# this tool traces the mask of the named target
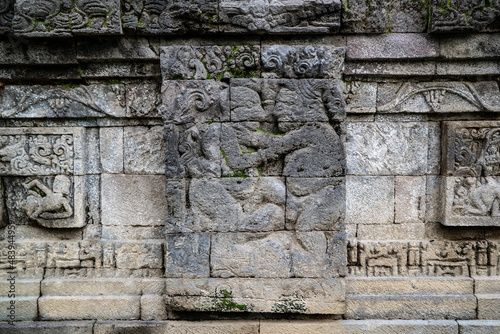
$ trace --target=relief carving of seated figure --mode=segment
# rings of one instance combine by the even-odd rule
[[[71,183],[70,179],[67,176],[59,175],[54,178],[52,190],[42,183],[40,180],[36,179],[24,184],[29,193],[24,204],[24,208],[29,218],[37,221],[41,219],[47,220],[62,219],[71,217],[73,213],[73,210],[67,197],[69,195]]]
[[[469,203],[465,208],[465,213],[470,215],[485,216],[490,215],[496,217],[500,216],[500,183],[492,177],[485,177],[486,183],[482,185],[475,177],[467,177],[464,182],[466,187],[469,189]]]

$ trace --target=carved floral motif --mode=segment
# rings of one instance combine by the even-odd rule
[[[496,0],[434,0],[432,4],[431,31],[435,32],[486,31],[498,31],[500,26],[500,3]]]

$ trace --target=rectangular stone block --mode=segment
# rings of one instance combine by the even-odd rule
[[[101,164],[104,173],[123,173],[124,165],[124,146],[123,127],[100,127],[99,131]]]
[[[344,91],[344,95],[346,102],[346,113],[361,114],[370,114],[376,112],[377,90],[377,85],[378,84],[374,83],[356,81],[354,82],[346,83]]]
[[[109,240],[164,240],[165,236],[165,230],[164,226],[159,225],[155,226],[135,226],[127,225],[123,226],[115,225],[103,225],[102,228],[102,238]]]
[[[117,331],[123,334],[133,334],[142,331],[147,331],[148,334],[162,334],[166,333],[179,334],[187,333],[196,334],[211,334],[230,333],[255,334],[259,334],[259,322],[256,320],[234,321],[219,320],[215,321],[201,321],[197,322],[191,321],[139,321],[126,321],[121,322],[113,321],[97,321],[94,328],[94,334],[111,334]]]
[[[253,78],[260,77],[260,45],[218,46],[170,46],[162,47],[160,56],[163,79],[170,80],[186,79],[191,80],[219,79],[235,77],[236,78]]]
[[[139,84],[127,84],[126,87],[127,108],[126,117],[161,117],[158,109],[161,103],[160,92],[160,86],[155,83],[143,83]]]
[[[390,176],[346,176],[346,224],[392,224],[394,220],[394,177]]]
[[[295,46],[272,45],[263,47],[262,54],[263,78],[313,78],[340,79],[344,61],[346,49],[337,47],[325,46]]]
[[[0,331],[5,334],[50,334],[55,332],[61,334],[92,334],[94,323],[94,321],[60,321],[48,322],[33,321],[35,322],[27,321],[18,322],[13,326],[7,323],[0,323]]]
[[[159,51],[160,41],[158,37],[130,36],[119,37],[115,36],[111,37],[105,36],[89,38],[82,37],[77,40],[77,58],[81,61],[103,61],[126,60],[159,60]]]
[[[422,240],[425,236],[425,224],[423,222],[419,223],[386,224],[372,225],[374,224],[358,224],[356,237],[360,240]]]
[[[382,60],[376,61],[363,62],[347,62],[344,69],[344,75],[359,80],[358,78],[374,77],[383,78],[413,78],[416,76],[421,76],[426,77],[435,75],[436,71],[436,65],[433,60],[423,61],[411,61],[411,62],[399,60]]]
[[[347,59],[365,60],[394,59],[407,59],[434,58],[439,56],[439,40],[431,35],[426,34],[390,33],[392,34],[369,35],[347,36]]]
[[[440,176],[427,176],[426,193],[426,220],[429,222],[438,222],[441,220],[443,207],[442,185],[443,178]]]
[[[245,1],[225,0],[221,0],[219,7],[219,15],[221,24],[225,24],[220,27],[223,32],[279,33],[284,34],[309,33],[330,33],[338,32],[340,27],[341,0],[320,1],[286,0],[280,2],[262,3],[256,3],[250,0]],[[308,12],[308,16],[303,14]]]
[[[165,296],[149,295],[142,295],[141,298],[141,320],[147,321],[151,321],[166,320],[167,318],[167,313],[165,300]]]
[[[141,295],[142,291],[142,283],[141,279],[127,278],[105,278],[93,279],[89,278],[83,279],[69,279],[49,278],[43,280],[41,283],[41,295],[46,296],[110,296]]]
[[[157,61],[144,61],[140,62],[134,61],[118,61],[114,62],[94,62],[84,65],[79,72],[81,77],[81,78],[92,79],[108,79],[114,81],[118,78],[133,78],[137,79],[144,78],[148,79],[153,78],[157,78],[161,76],[160,66]]]
[[[195,311],[205,310],[232,311],[238,311],[238,309],[225,309],[220,306],[220,291],[224,289],[232,294],[234,303],[246,306],[247,310],[254,312],[323,314],[344,314],[345,288],[344,280],[340,278],[320,279],[303,279],[293,278],[289,279],[237,278],[183,279],[167,279],[167,295],[171,296],[167,302],[173,310]]]
[[[498,3],[479,2],[472,0],[437,0],[432,2],[431,6],[429,26],[430,32],[472,32],[477,31],[486,32],[499,31],[498,25],[498,21],[500,6]]]
[[[63,118],[116,117],[125,117],[125,91],[123,85],[78,85],[66,84],[68,85],[50,86],[45,85],[23,86],[7,86],[3,91],[1,98],[0,116],[6,118]]]
[[[457,320],[460,329],[459,334],[487,334],[494,333],[500,331],[500,321],[496,320]]]
[[[38,302],[39,306],[39,315],[41,320],[95,319],[100,320],[133,320],[140,319],[140,296],[53,296],[44,296],[39,298]]]
[[[343,334],[347,333],[342,324],[342,321],[336,320],[287,320],[262,320],[260,327],[260,334],[288,334],[311,333],[330,333]]]
[[[37,303],[39,295],[33,296],[25,296],[12,298],[4,297],[7,294],[2,294],[2,297],[0,297],[0,321],[7,321],[11,320],[16,321],[26,321],[37,320],[38,316],[38,307]],[[0,326],[0,330],[3,334],[3,330]],[[14,304],[11,302],[14,301]]]
[[[496,33],[497,34],[461,34],[441,37],[440,42],[440,52],[441,56],[450,59],[473,59],[475,60],[479,58],[498,58],[500,53],[500,34]]]
[[[402,319],[474,319],[476,315],[476,309],[477,305],[475,297],[471,295],[464,296],[450,295],[400,296],[387,295],[383,296],[346,296],[346,311],[345,315],[347,319],[392,319],[396,317]]]
[[[102,225],[131,225],[152,226],[163,225],[168,214],[167,201],[164,194],[165,178],[159,175],[146,175],[142,176],[136,175],[120,175],[102,174],[101,196],[102,200]],[[141,197],[136,195],[141,193]]]
[[[10,35],[6,37],[0,36],[0,65],[12,65],[16,64],[23,65],[48,65],[52,64],[57,65],[64,65],[77,64],[75,43],[70,40],[66,40],[63,44],[59,41],[51,39],[36,40],[36,41],[18,36]],[[0,22],[3,16],[7,13],[0,13]],[[0,23],[0,35],[2,29]]]
[[[477,318],[487,320],[500,320],[500,294],[493,295],[481,294],[476,294],[477,300]]]
[[[395,223],[423,223],[426,209],[425,204],[426,184],[426,180],[425,176],[419,176],[415,177],[411,176],[395,176]]]
[[[171,278],[198,278],[210,276],[210,233],[184,233],[182,234],[168,234],[166,238],[165,265],[165,276]]]
[[[162,103],[161,111],[164,121],[168,123],[181,124],[196,122],[203,123],[208,122],[229,121],[230,117],[229,102],[229,85],[220,81],[210,80],[165,80],[162,85]]]
[[[166,151],[165,142],[163,135],[163,126],[157,126],[147,127],[145,126],[136,126],[132,127],[124,127],[124,170],[126,174],[165,174],[165,155]]]
[[[422,175],[426,173],[428,149],[428,126],[424,123],[378,122],[360,122],[358,123],[348,123],[347,128],[346,148],[347,170],[347,174],[362,175]]]
[[[323,230],[323,231],[344,229],[345,225],[345,182],[344,178],[286,178],[287,197],[286,202],[286,229],[300,231]]]
[[[436,67],[436,74],[440,76],[455,76],[459,77],[468,76],[498,76],[500,73],[500,66],[496,60],[477,60],[473,61],[462,61],[446,62],[438,63]]]
[[[140,269],[144,268],[149,269],[163,269],[163,247],[162,243],[156,242],[132,243],[118,242],[115,245],[115,252],[116,266],[117,268],[132,269]]]
[[[378,320],[372,319],[370,320],[346,320],[342,321],[342,326],[347,333],[352,334],[363,334],[367,333],[374,334],[399,333],[430,334],[456,334],[458,331],[458,325],[456,321],[450,320]]]
[[[345,119],[345,107],[340,82],[336,80],[319,80],[265,79],[236,79],[231,81],[230,93],[231,99],[231,121],[261,121],[270,122],[274,120],[280,122],[318,122],[341,121]]]
[[[21,0],[16,2],[14,13],[16,18],[13,22],[13,30],[16,35],[30,37],[69,37],[73,35],[86,34],[122,34],[120,15],[120,0],[109,0],[96,4],[89,2],[72,1],[65,6],[41,2],[34,4],[26,0]],[[36,14],[39,12],[48,14],[40,16]]]
[[[267,177],[256,178],[229,177],[217,179],[194,179],[187,181],[173,182],[169,180],[167,186],[167,198],[169,205],[169,218],[167,222],[167,229],[168,233],[179,232],[206,232],[210,231],[217,232],[242,231],[270,231],[284,229],[285,221],[285,212],[286,192],[284,179]],[[191,204],[186,207],[186,200]]]
[[[498,104],[500,101],[500,93],[498,85],[493,80],[473,83],[465,82],[430,82],[382,83],[378,83],[377,111],[385,113],[405,112],[414,113],[451,113],[468,112],[491,111],[491,112],[500,111]]]

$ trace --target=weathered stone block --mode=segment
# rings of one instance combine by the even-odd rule
[[[171,278],[198,278],[210,276],[210,233],[184,233],[182,234],[168,234],[166,238],[165,265],[165,276]]]
[[[123,127],[100,127],[99,131],[101,164],[104,173],[123,173],[124,165],[124,142]]]
[[[441,172],[441,155],[442,157],[441,148],[441,124],[438,122],[428,122],[428,133],[429,137],[428,142],[428,159],[427,174],[432,174],[439,175]]]
[[[95,62],[89,63],[83,67],[79,72],[82,78],[91,79],[107,79],[115,81],[118,78],[134,78],[137,80],[141,78],[149,79],[162,76],[161,75],[160,67],[157,61],[144,62],[130,61],[119,61],[115,62]]]
[[[249,45],[245,46],[201,46],[197,47],[193,46],[170,46],[161,48],[161,66],[163,78],[167,80],[178,79],[202,80],[207,79],[218,79],[236,77],[244,78],[247,77],[252,78],[260,76],[260,46],[256,45]]]
[[[158,320],[163,320],[167,319],[167,313],[165,301],[165,297],[161,296],[151,295],[142,295],[141,298],[141,320],[147,321]]]
[[[262,76],[265,78],[341,78],[341,73],[343,68],[346,49],[326,46],[294,46],[273,45],[264,47],[262,53],[262,61],[263,71]]]
[[[2,297],[7,295],[5,293],[0,299],[0,321],[6,321],[13,320],[17,321],[36,320],[38,316],[38,304],[37,306],[38,295],[34,296],[25,296],[12,298]],[[15,302],[15,304],[11,304],[11,300]],[[0,330],[3,334],[3,330],[0,326]],[[13,311],[9,308],[15,307]],[[13,314],[13,318],[9,317]]]
[[[275,120],[279,122],[317,122],[342,121],[345,117],[345,107],[339,81],[327,80],[253,79],[233,79],[231,83],[231,121],[261,121],[271,122]]]
[[[126,84],[127,108],[126,117],[160,117],[158,110],[161,102],[160,95],[160,89],[159,85],[152,83],[147,83],[143,84]]]
[[[115,245],[115,250],[116,268],[135,269],[147,268],[152,269],[163,269],[163,250],[162,243],[156,242],[133,243],[129,242],[117,242]]]
[[[14,10],[14,0],[10,0],[5,2],[0,10],[0,35],[6,34],[11,32],[12,25],[12,21]]]
[[[438,176],[427,176],[426,195],[426,221],[431,222],[437,222],[441,220],[443,206],[442,202],[443,200],[441,183],[442,185],[442,177]]]
[[[360,0],[347,0],[343,3],[345,8],[342,15],[342,26],[341,31],[344,33],[382,33],[415,32],[425,32],[428,14],[428,2],[424,0],[412,0],[396,1],[384,0],[380,1]]]
[[[478,60],[470,61],[441,62],[436,64],[436,74],[440,76],[454,76],[459,78],[466,76],[476,76],[487,77],[489,76],[494,78],[499,75],[500,71],[500,66],[498,61],[494,60],[482,60]]]
[[[376,113],[377,88],[377,83],[360,82],[356,81],[346,85],[344,91],[344,95],[346,103],[346,113]]]
[[[440,38],[440,50],[441,56],[450,59],[471,59],[476,60],[479,58],[497,58],[500,53],[500,34],[465,34],[461,35],[454,35]]]
[[[164,189],[165,179],[163,176],[149,175],[145,176],[117,175],[103,174],[102,177],[102,225],[139,225],[146,226],[163,225],[168,213],[166,199],[164,195]],[[136,195],[141,193],[141,197]]]
[[[364,62],[348,62],[345,66],[344,75],[355,80],[360,80],[367,77],[372,78],[376,77],[380,79],[394,78],[394,79],[413,78],[420,76],[427,77],[432,76],[436,74],[436,64],[432,60],[424,61],[411,61],[411,62],[400,60],[396,60],[390,61],[382,60],[376,61]]]
[[[434,58],[439,56],[439,40],[427,34],[408,34],[394,33],[392,34],[370,35],[362,35],[348,36],[347,41],[347,59],[366,60],[393,59],[407,59],[430,58]]]
[[[124,30],[128,32],[135,32],[141,34],[176,34],[190,32],[217,32],[218,12],[218,1],[214,0],[200,1],[191,0],[174,4],[165,2],[152,2],[145,0],[134,1],[127,0],[122,3],[122,20]]]
[[[345,182],[343,178],[287,178],[286,183],[287,192],[286,211],[286,229],[300,231],[323,230],[335,230],[344,228],[345,211]]]
[[[500,111],[498,105],[500,102],[500,92],[496,82],[479,82],[475,83],[453,82],[424,82],[416,83],[408,82],[406,83],[382,83],[378,85],[377,108],[378,112],[384,112],[439,113],[446,113],[469,112],[488,111],[493,112]]]
[[[319,1],[287,0],[279,2],[259,1],[246,1],[222,0],[219,6],[220,10],[219,15],[221,24],[229,24],[226,26],[222,26],[221,30],[225,32],[245,32],[249,31],[255,33],[319,33],[338,32],[340,25],[340,19],[341,1],[337,0]]]
[[[76,118],[99,117],[125,117],[125,98],[124,87],[121,85],[90,85],[86,86],[82,85],[56,86],[38,86],[7,86],[2,93],[0,112],[2,118]]]
[[[42,320],[59,320],[76,319],[121,320],[134,320],[140,318],[140,296],[65,296],[60,297],[52,296],[44,296],[39,298],[38,302],[39,306],[39,315]]]
[[[422,240],[425,236],[425,224],[423,222],[419,223],[387,224],[372,225],[362,224],[358,224],[356,236],[359,240]]]
[[[417,177],[409,176],[395,176],[395,223],[423,223],[426,210],[425,203],[426,205],[426,177],[424,176]]]
[[[120,18],[120,1],[116,0],[109,0],[96,2],[88,1],[74,1],[64,4],[58,2],[42,1],[34,3],[29,0],[18,0],[15,4],[13,22],[12,27],[15,34],[30,37],[67,37],[73,34],[119,34],[122,32]]]
[[[191,80],[187,81],[169,80],[165,80],[162,86],[162,96],[163,104],[161,111],[165,123],[183,124],[196,122],[200,123],[222,121],[229,121],[230,117],[229,104],[229,86],[225,83],[219,82],[212,80]]]
[[[94,321],[67,321],[43,322],[37,321],[33,322],[29,321],[24,321],[22,322],[18,322],[13,326],[7,323],[0,323],[0,329],[2,333],[7,334],[50,334],[56,332],[62,334],[92,334],[93,332]]]
[[[346,149],[347,161],[347,173],[358,175],[422,175],[426,173],[427,158],[428,152],[428,126],[424,123],[378,122],[373,123],[363,122],[358,123],[350,123],[347,127]]]
[[[346,320],[342,321],[342,325],[348,334],[363,334],[367,333],[374,334],[399,333],[430,334],[456,334],[458,330],[458,325],[456,321],[450,320],[372,320]]]
[[[23,65],[39,65],[43,64],[47,65],[52,64],[58,65],[71,64],[77,64],[75,42],[67,40],[64,42],[49,39],[45,39],[33,41],[19,36],[8,35],[7,37],[0,36],[0,65],[12,65],[16,64]],[[5,12],[0,14],[0,35],[2,34],[2,22],[5,22]],[[5,2],[8,6],[8,1]]]
[[[477,294],[477,319],[494,320],[500,320],[500,294],[492,295],[481,295]]]
[[[500,321],[490,320],[457,320],[460,329],[459,334],[487,334],[494,333],[500,331]]]
[[[469,0],[433,0],[431,6],[430,32],[460,32],[483,31],[499,31],[499,18],[500,5],[496,2],[489,2]]]
[[[167,184],[167,199],[169,203],[169,216],[167,227],[167,232],[197,232],[216,231],[220,232],[237,231],[270,231],[283,229],[285,222],[285,210],[286,192],[284,180],[280,178],[235,178],[209,179],[194,179],[179,185],[175,182]],[[186,207],[186,199],[190,203],[190,207]]]
[[[103,225],[102,228],[102,238],[109,240],[163,240],[165,237],[165,230],[164,226],[159,225],[155,226],[135,226],[127,225],[123,226],[117,225]]]
[[[346,220],[347,224],[391,224],[394,220],[394,177],[390,176],[375,177],[371,176],[346,176]]]
[[[289,321],[281,320],[261,320],[260,333],[263,334],[288,334],[311,333],[334,333],[343,334],[347,333],[344,329],[341,321],[323,320],[287,320]]]
[[[143,126],[135,127],[124,127],[124,169],[126,174],[165,174],[165,143],[163,135],[163,126],[157,126],[147,127]]]
[[[159,60],[159,47],[160,43],[159,38],[137,36],[115,37],[81,38],[77,39],[77,45],[78,51],[77,56],[78,60],[85,61],[97,61],[102,60],[106,61],[119,60]]]
[[[41,294],[45,296],[112,296],[137,295],[141,294],[141,279],[125,278],[105,278],[93,279],[89,278],[81,279],[73,279],[49,278],[43,280],[39,285],[41,290]]]

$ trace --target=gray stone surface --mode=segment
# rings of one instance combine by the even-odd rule
[[[458,320],[459,330],[459,334],[487,334],[494,333],[500,330],[500,322],[497,320]]]
[[[165,263],[165,276],[169,278],[201,278],[210,276],[210,244],[211,242],[209,233],[183,233],[181,234],[168,234],[166,238]]]
[[[366,122],[359,122],[347,124],[346,152],[347,158],[347,173],[357,175],[421,175],[425,174],[426,170],[428,150],[428,126],[424,123],[377,122],[372,123]]]
[[[496,34],[461,34],[444,37],[441,37],[440,41],[440,55],[449,59],[469,59],[492,58],[497,58],[500,53],[500,34],[496,33]]]
[[[49,334],[56,332],[62,334],[93,334],[93,329],[94,321],[66,321],[62,322],[58,321],[54,322],[27,321],[23,322],[18,322],[13,326],[7,323],[0,323],[0,328],[3,334]]]
[[[122,334],[133,334],[139,331],[147,331],[148,334],[162,334],[167,332],[174,334],[188,333],[197,334],[221,334],[229,331],[230,332],[245,334],[259,334],[259,322],[255,320],[237,321],[230,321],[204,321],[200,322],[192,321],[170,321],[166,322],[152,321],[143,321],[139,322],[133,321],[114,322],[110,321],[97,321],[94,328],[94,334],[112,334],[118,331]]]
[[[77,39],[77,58],[81,61],[95,61],[102,60],[106,61],[115,60],[159,60],[159,51],[160,41],[157,37],[131,36],[125,37],[82,37]]]
[[[346,114],[353,113],[369,114],[377,112],[376,111],[377,87],[377,83],[372,83],[355,81],[355,82],[346,83],[344,91],[344,96],[346,103]]]
[[[161,102],[160,95],[160,88],[158,84],[152,83],[146,83],[142,84],[127,84],[126,87],[127,107],[127,111],[126,113],[127,117],[160,117],[158,110]]]
[[[34,41],[18,36],[9,35],[0,37],[0,64],[5,65],[12,65],[17,64],[22,65],[61,64],[77,64],[75,42],[69,41],[62,43],[56,40],[44,40]],[[0,22],[4,16],[0,13]],[[2,29],[0,23],[0,30]]]
[[[167,206],[166,199],[164,195],[165,179],[163,176],[153,175],[136,176],[132,175],[120,175],[104,174],[101,176],[102,220],[102,225],[135,225],[148,226],[163,225],[167,215]]]
[[[99,144],[101,160],[100,160],[103,172],[106,173],[123,173],[124,167],[124,132],[122,127],[100,127],[99,132],[100,146]]]
[[[138,126],[136,127],[125,127],[123,136],[124,140],[124,159],[123,163],[124,167],[124,172],[127,174],[165,174],[165,142],[163,136],[163,126],[156,126],[148,127]]]
[[[356,237],[360,240],[422,240],[425,236],[425,223],[405,223],[403,224],[381,224],[377,225],[369,224],[358,224]]]
[[[287,46],[273,45],[264,47],[262,51],[262,61],[263,71],[262,76],[265,78],[340,78],[344,63],[346,49],[327,46]]]
[[[159,65],[157,61],[118,61],[114,62],[92,62],[81,68],[79,72],[81,77],[89,80],[106,79],[112,82],[116,82],[116,78],[123,79],[128,79],[130,78],[138,80],[142,78],[148,79],[160,77],[161,74]]]
[[[430,32],[461,32],[484,31],[499,31],[498,23],[499,17],[500,4],[493,2],[491,3],[479,2],[472,0],[453,0],[449,1],[440,0],[432,2],[431,8]]]
[[[415,177],[411,176],[395,176],[395,223],[423,223],[426,210],[426,180],[425,176],[419,176]]]
[[[390,59],[408,59],[431,58],[437,58],[440,54],[439,43],[438,39],[427,34],[416,34],[395,33],[391,34],[369,35],[356,35],[347,37],[347,50],[346,59],[367,60]]]
[[[419,61],[412,61],[394,60],[390,61],[382,60],[374,60],[376,61],[362,62],[347,62],[345,66],[344,73],[349,78],[354,78],[354,80],[361,80],[361,78],[373,78],[377,77],[386,81],[390,81],[387,79],[400,79],[415,80],[415,77],[419,77],[428,78],[436,74],[436,64],[433,60]],[[447,67],[451,66],[445,63],[439,66]],[[492,70],[497,67],[492,64],[491,66]],[[438,74],[444,75],[449,73],[442,72]],[[455,75],[459,72],[457,67]],[[491,71],[487,73],[490,74]]]

